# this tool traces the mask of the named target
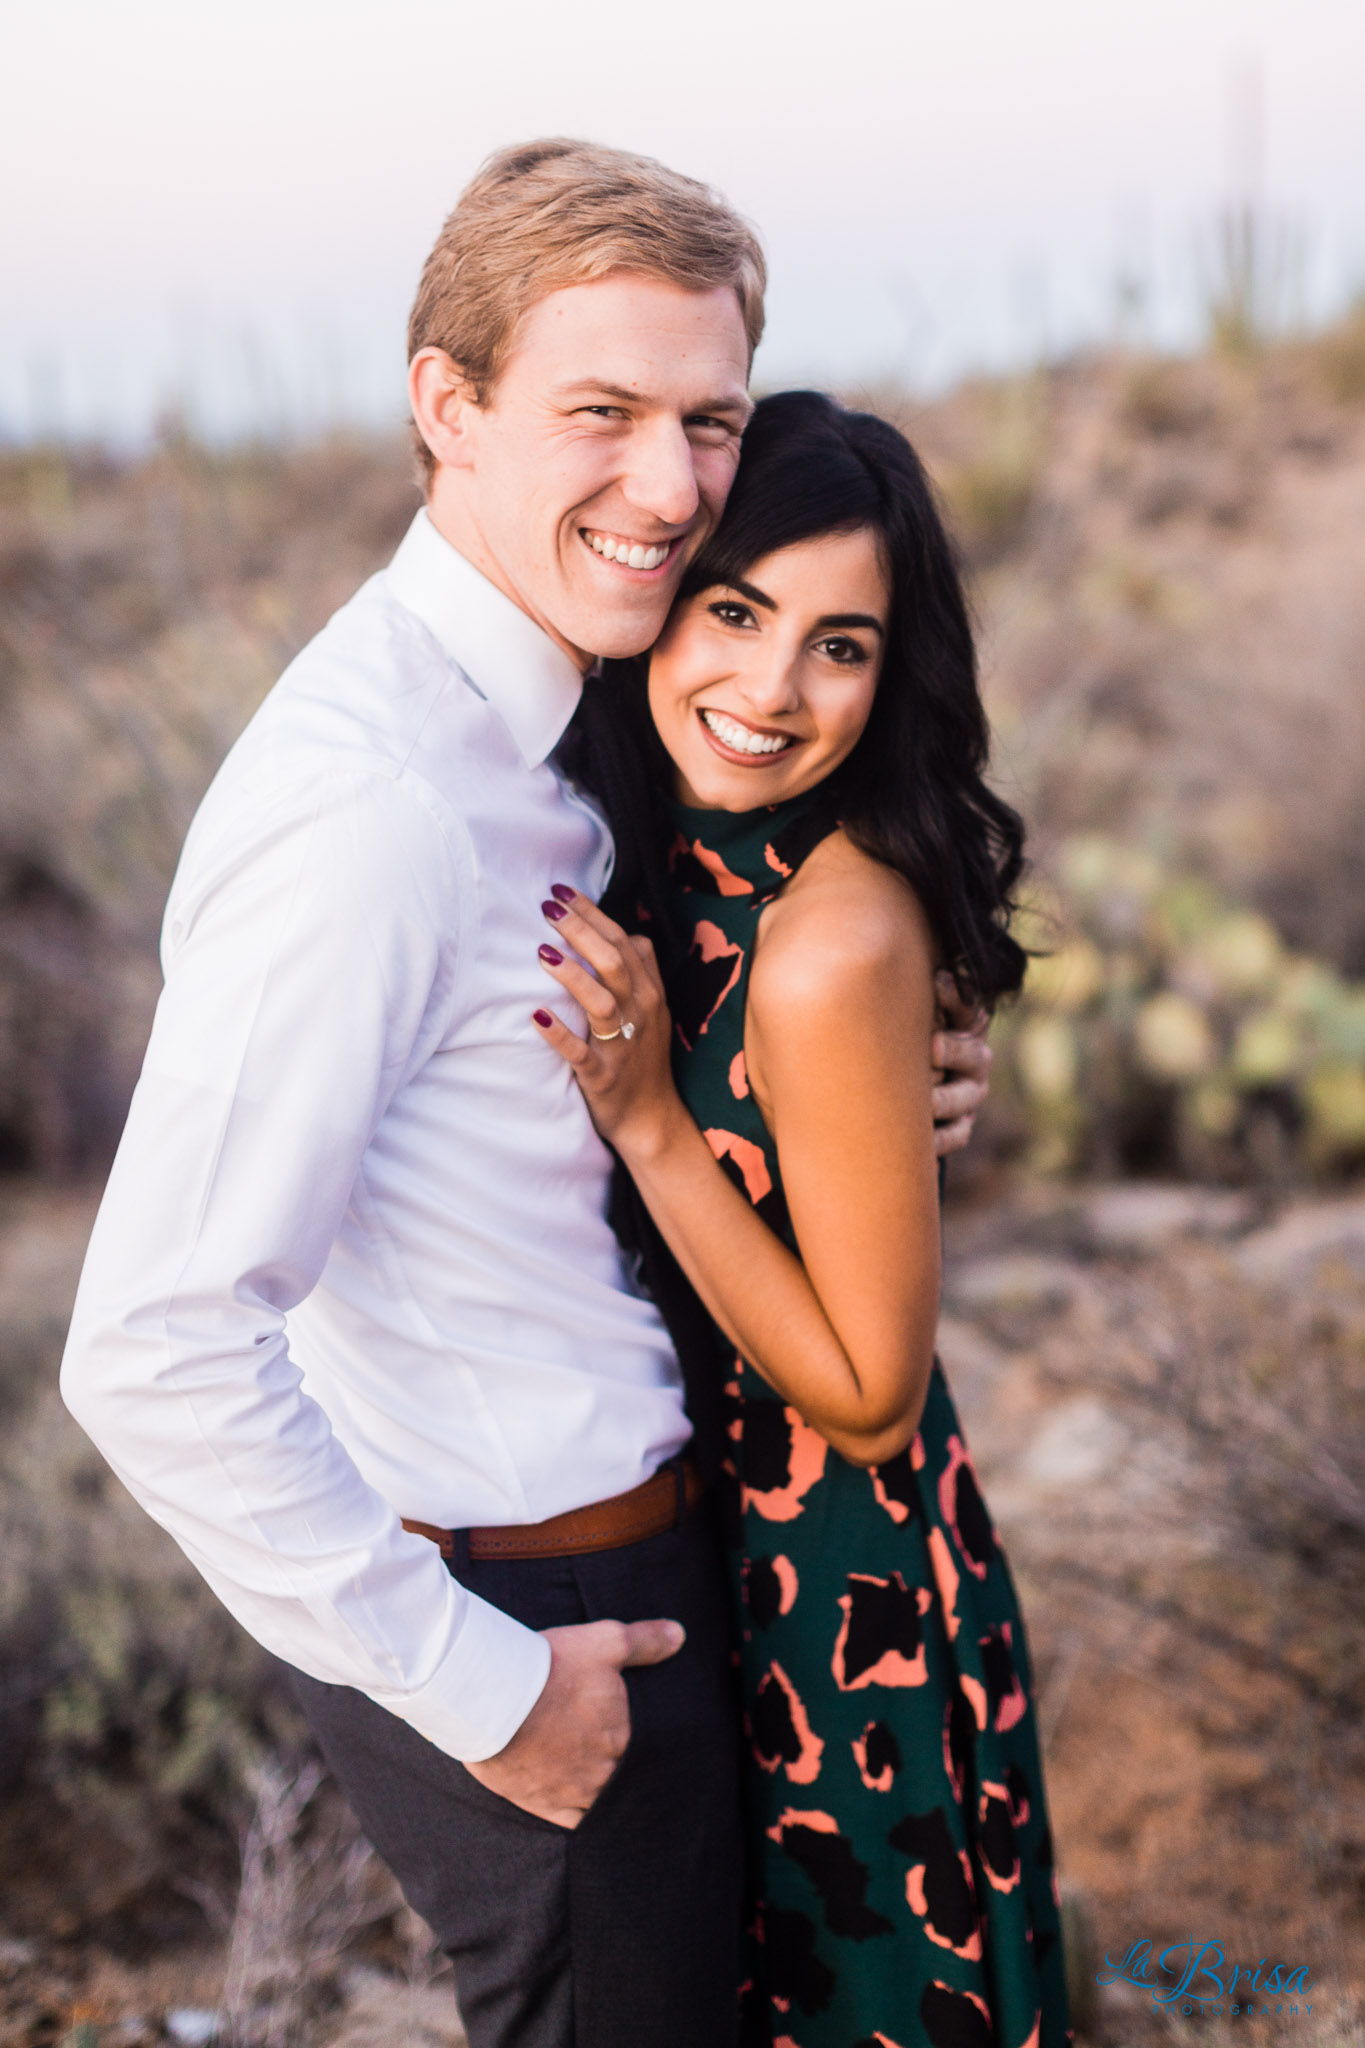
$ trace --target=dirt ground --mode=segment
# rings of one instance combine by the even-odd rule
[[[1365,1544],[1356,1448],[1365,1386],[1365,1195],[1350,1192],[1271,1210],[1247,1195],[1199,1188],[1004,1183],[949,1212],[942,1351],[993,1512],[1017,1574],[1031,1635],[1061,1872],[1082,1976],[1092,1978],[1140,1943],[1217,1942],[1228,1964],[1307,1971],[1298,2013],[1196,2022],[1121,1983],[1099,1992],[1081,2019],[1087,2040],[1121,2048],[1161,2041],[1284,2037],[1305,2045],[1358,2043],[1357,2001],[1365,1987],[1365,1634],[1359,1623]],[[201,2048],[223,1998],[227,1935],[191,1918],[158,1946],[107,1943],[83,1908],[101,1843],[39,1786],[0,1805],[0,2047],[130,2048],[165,2039]],[[338,1960],[329,2004],[308,2027],[308,2048],[453,2048],[460,2038],[449,1988],[372,1869],[363,1881],[381,1893],[369,1932]],[[59,1331],[93,1210],[90,1195],[12,1189],[0,1206],[0,1329]],[[47,1383],[32,1396],[47,1446],[61,1438]]]

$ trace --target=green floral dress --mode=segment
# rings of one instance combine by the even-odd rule
[[[983,1502],[947,1383],[936,1363],[920,1428],[908,1450],[871,1471],[846,1462],[717,1335],[717,1370],[726,1376],[732,1449],[726,1465],[745,1711],[755,1900],[745,2011],[748,2040],[787,2048],[1058,2048],[1070,2039],[1055,1881],[1027,1649],[1015,1589]],[[795,1249],[774,1143],[749,1092],[743,1043],[748,975],[759,914],[829,828],[815,795],[742,815],[676,806],[668,892],[678,945],[667,967],[679,1088],[718,1159],[772,1228]]]

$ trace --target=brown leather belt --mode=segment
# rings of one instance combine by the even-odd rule
[[[537,1524],[468,1529],[468,1555],[475,1560],[561,1557],[608,1550],[640,1541],[676,1526],[702,1495],[705,1485],[692,1455],[685,1453],[680,1460],[672,1460],[639,1486],[613,1498],[555,1516]],[[403,1517],[402,1528],[432,1540],[447,1560],[455,1554],[457,1532]]]

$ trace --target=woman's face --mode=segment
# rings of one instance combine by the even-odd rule
[[[649,702],[654,723],[677,769],[677,793],[685,804],[740,812],[792,797],[824,780],[852,752],[869,718],[883,659],[892,596],[878,538],[869,528],[820,536],[763,557],[735,584],[711,586],[676,606],[649,660]]]

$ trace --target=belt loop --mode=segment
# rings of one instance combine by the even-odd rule
[[[675,1484],[675,1527],[681,1529],[685,1522],[687,1504],[686,1499],[686,1476],[684,1462],[684,1454],[680,1451],[672,1460]]]
[[[463,1580],[467,1576],[470,1566],[470,1538],[468,1529],[455,1529],[450,1532],[450,1551],[445,1560],[449,1574],[458,1580]]]

